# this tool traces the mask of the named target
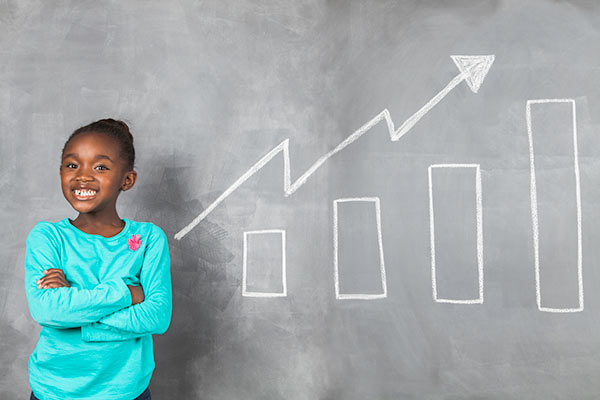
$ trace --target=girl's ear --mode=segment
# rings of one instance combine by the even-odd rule
[[[133,170],[128,172],[127,172],[124,178],[123,184],[121,185],[120,190],[124,191],[128,190],[132,187],[134,186],[137,176],[137,172]]]

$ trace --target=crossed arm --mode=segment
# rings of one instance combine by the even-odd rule
[[[148,238],[148,244],[140,275],[140,283],[143,288],[144,299],[140,303],[137,291],[142,289],[131,289],[123,278],[116,278],[102,282],[92,289],[83,289],[69,286],[61,269],[47,267],[60,265],[57,240],[49,229],[38,224],[28,235],[25,263],[25,288],[31,314],[34,320],[43,326],[59,329],[81,327],[83,341],[104,341],[125,340],[153,334],[163,334],[170,324],[172,303],[170,268],[170,261],[166,236],[160,228],[154,227]],[[44,276],[44,270],[49,272]]]
[[[43,289],[63,287],[71,287],[66,278],[62,269],[54,268],[50,268],[42,272],[46,275],[37,281],[36,281],[38,289]],[[132,305],[140,303],[144,301],[144,294],[142,286],[127,285],[131,295],[132,301]]]

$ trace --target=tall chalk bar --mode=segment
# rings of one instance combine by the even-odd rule
[[[243,241],[242,295],[248,297],[287,297],[286,265],[286,238],[284,230],[274,229],[266,230],[248,231],[244,232]]]
[[[468,304],[482,304],[484,299],[483,278],[482,193],[480,168],[479,164],[435,164],[428,167],[429,189],[431,269],[432,291],[434,301],[441,303]]]
[[[334,200],[333,205],[334,274],[336,299],[359,299],[364,300],[379,299],[387,297],[387,287],[381,227],[381,214],[379,197],[366,197],[362,198],[345,198]]]
[[[576,102],[572,99],[540,99],[526,101],[526,117],[530,156],[530,188],[536,299],[538,310],[548,312],[578,312],[584,310],[584,299],[582,265],[582,223],[576,112]]]

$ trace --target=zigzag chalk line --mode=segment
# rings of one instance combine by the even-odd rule
[[[409,131],[416,123],[462,81],[466,79],[472,91],[476,93],[495,58],[494,54],[486,56],[451,56],[461,72],[450,81],[444,88],[409,118],[397,129],[387,109],[385,109],[354,132],[332,150],[321,157],[292,184],[291,179],[291,173],[289,151],[289,138],[283,141],[258,161],[245,173],[240,177],[211,204],[191,222],[185,227],[175,234],[174,238],[179,240],[189,232],[234,191],[278,154],[282,151],[284,162],[284,192],[286,197],[291,195],[303,185],[311,175],[331,157],[341,151],[383,120],[386,122],[391,141],[396,142]]]

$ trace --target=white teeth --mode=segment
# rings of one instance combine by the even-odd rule
[[[79,190],[77,189],[74,191],[77,196],[92,196],[96,194],[96,191],[92,190]]]

